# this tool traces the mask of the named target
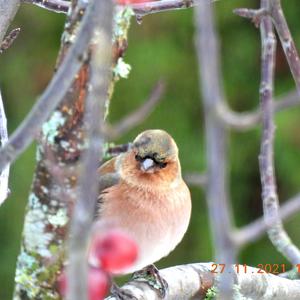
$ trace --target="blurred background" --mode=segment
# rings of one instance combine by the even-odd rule
[[[124,60],[133,67],[128,79],[123,79],[117,84],[111,106],[109,119],[113,123],[143,103],[148,97],[157,80],[161,78],[166,82],[166,90],[159,105],[149,118],[142,124],[115,142],[126,142],[131,140],[141,131],[148,128],[162,128],[172,134],[179,146],[183,172],[203,172],[206,166],[203,130],[203,115],[201,95],[198,84],[198,74],[194,42],[193,10],[172,11],[145,17],[140,26],[133,20],[129,36],[129,47]],[[56,14],[31,5],[23,4],[11,28],[21,27],[20,35],[11,48],[0,56],[0,85],[8,119],[9,133],[15,129],[28,112],[51,78],[60,42],[65,16],[61,14]],[[221,0],[214,3],[218,29],[220,38],[224,84],[229,104],[236,111],[254,110],[259,104],[258,92],[260,77],[260,37],[259,32],[250,21],[234,15],[231,10],[238,7],[258,7],[259,0]],[[19,250],[25,207],[34,169],[35,159],[35,145],[33,145],[12,165],[10,180],[11,195],[0,209],[0,300],[11,299],[16,260]],[[245,133],[230,132],[228,160],[231,198],[236,226],[243,226],[262,215],[260,180],[258,170],[258,156],[260,144],[260,126]],[[276,119],[277,126],[275,148],[276,168],[279,198],[282,203],[300,190],[300,149],[299,118],[300,108],[293,108],[277,114]],[[158,263],[158,267],[199,261],[203,262],[213,260],[213,254],[204,193],[200,188],[192,187],[193,213],[189,230],[183,241],[172,254]],[[274,249],[266,237],[244,248],[239,258],[240,263],[255,266],[260,263],[288,263]],[[278,45],[275,96],[283,95],[295,88],[281,48]],[[297,45],[300,50],[300,30],[299,21],[300,7],[297,0],[282,1],[291,30]],[[299,233],[300,217],[296,216],[286,222],[286,227],[295,244],[300,245],[300,237]]]

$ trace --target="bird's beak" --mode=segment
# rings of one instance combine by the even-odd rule
[[[154,162],[151,158],[147,158],[142,162],[141,163],[141,170],[144,172],[146,172],[154,166]]]

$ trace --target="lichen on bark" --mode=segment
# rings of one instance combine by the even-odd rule
[[[21,248],[17,263],[15,279],[15,286],[14,299],[54,300],[62,299],[57,290],[57,278],[65,262],[65,241],[67,237],[69,219],[76,196],[78,173],[78,164],[82,150],[86,147],[83,118],[86,93],[89,82],[89,54],[84,59],[84,63],[60,106],[56,108],[47,122],[42,126],[37,148],[36,157],[37,163],[26,211]],[[131,17],[133,13],[130,8],[118,8],[115,12],[114,23],[112,79],[110,83],[106,104],[106,116],[108,112],[109,104],[113,93],[114,85],[120,78],[127,76],[130,68],[122,59],[127,48],[127,36]],[[63,60],[68,49],[75,39],[84,10],[76,10],[76,1],[72,1],[72,11],[67,18],[60,51],[57,61],[57,69]],[[89,47],[89,51],[93,51],[93,47]]]

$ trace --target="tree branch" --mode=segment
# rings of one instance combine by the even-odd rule
[[[24,3],[27,3],[36,5],[40,7],[57,13],[67,13],[69,9],[71,2],[62,0],[20,0]]]
[[[143,122],[151,113],[162,98],[162,94],[163,94],[165,89],[165,85],[162,81],[158,81],[152,91],[150,96],[148,100],[143,103],[138,109],[126,116],[116,124],[112,125],[106,125],[106,134],[111,140],[116,139],[123,135],[139,124]]]
[[[268,10],[264,8],[256,9],[240,8],[236,8],[238,9],[234,9],[233,12],[234,13],[242,17],[251,19],[260,18],[263,16],[269,15],[268,14]]]
[[[142,3],[131,4],[131,6],[137,16],[142,17],[146,15],[165,11],[173,10],[184,9],[196,6],[200,4],[203,0],[162,0],[158,1],[153,1]],[[209,0],[213,2],[218,0]]]
[[[20,0],[9,0],[11,1],[4,0],[0,0],[0,17],[1,15],[0,22],[0,46],[6,34],[8,28],[10,24],[13,20],[16,13],[19,8],[20,4]]]
[[[184,179],[187,184],[191,186],[196,186],[204,188],[206,188],[207,182],[207,174],[205,173],[199,173],[193,172],[195,173],[189,172],[191,173],[185,173],[184,175]]]
[[[235,293],[236,299],[249,299],[272,300],[283,300],[281,299],[298,300],[300,297],[300,280],[291,280],[279,277],[269,273],[265,273],[261,274],[259,269],[243,265],[234,265],[233,268],[226,264],[224,272],[228,272],[233,270],[233,274],[235,283]],[[160,275],[167,281],[169,288],[168,300],[172,300],[183,299],[187,300],[198,299],[214,299],[214,297],[209,298],[205,298],[207,290],[213,287],[217,282],[218,278],[217,274],[212,273],[212,267],[213,263],[197,263],[195,264],[182,265],[160,270]],[[158,300],[162,299],[144,282],[130,281],[123,286],[122,289],[130,291],[137,300]],[[117,300],[113,295],[107,298],[107,300]],[[220,274],[219,267],[216,272]]]
[[[297,89],[300,95],[300,58],[293,39],[291,34],[282,9],[280,0],[274,0],[270,2],[270,9],[269,11],[273,21],[275,27],[281,42],[282,47],[283,49],[288,63],[293,77],[295,81]]]
[[[1,92],[0,93],[0,142],[2,147],[7,141],[8,139],[7,125],[7,121],[4,109],[4,107],[2,99]],[[7,165],[0,175],[0,205],[5,201],[9,194],[8,182],[9,178],[9,165]]]
[[[13,0],[9,1],[5,0],[0,0],[0,52],[8,48],[13,41],[13,37],[17,31],[13,31],[5,38],[6,33],[8,28],[13,20],[16,13],[18,9],[20,4],[20,0]],[[0,168],[0,206],[4,202],[8,195],[9,190],[8,189],[9,165],[8,163],[4,168]],[[0,130],[1,148],[7,143],[8,136],[7,131],[6,118],[2,98],[0,91]]]
[[[266,235],[267,227],[263,217],[261,217],[256,220],[235,231],[233,236],[235,243],[238,247],[241,247],[254,242],[261,238],[265,233]],[[283,221],[291,217],[296,214],[300,211],[300,194],[286,201],[280,208],[280,216]],[[187,173],[184,175],[184,179],[188,185],[192,186],[196,186],[204,188],[207,184],[207,175],[199,173]]]
[[[6,35],[0,46],[0,53],[1,53],[9,48],[13,43],[18,36],[20,32],[20,28],[15,28]]]
[[[61,299],[57,289],[57,277],[65,263],[65,242],[68,230],[69,216],[73,210],[75,201],[78,197],[77,193],[79,168],[78,167],[82,151],[86,147],[83,115],[86,105],[86,96],[88,92],[90,76],[90,52],[94,47],[89,47],[91,43],[85,44],[87,51],[82,65],[59,106],[54,111],[49,119],[43,124],[40,138],[37,149],[37,164],[26,212],[20,253],[18,257],[15,280],[16,284],[15,288],[14,299],[46,299],[57,300]],[[86,1],[74,1],[67,18],[57,65],[62,65],[67,57],[71,48],[81,31],[82,22],[88,18],[89,29],[85,33],[93,34],[93,13],[90,8],[84,11]],[[113,77],[110,83],[109,92],[106,96],[105,110],[107,110],[114,85],[120,75],[117,71],[119,58],[123,55],[127,44],[127,33],[132,15],[130,10],[126,8],[115,10],[114,21],[114,31],[113,44],[114,48],[112,65]],[[57,170],[61,175],[63,183],[55,178]],[[47,158],[53,159],[50,165],[46,162]],[[56,164],[56,172],[50,167]],[[63,80],[68,80],[71,75],[67,75]]]
[[[42,125],[49,117],[55,108],[63,99],[81,66],[82,66],[87,48],[92,36],[92,32],[93,28],[89,20],[93,12],[89,11],[83,18],[79,33],[74,43],[69,50],[63,62],[45,90],[27,116],[11,136],[6,144],[0,150],[0,171],[9,163],[14,161],[30,144],[36,136]]]
[[[261,150],[259,160],[262,188],[262,193],[264,217],[265,222],[268,228],[267,232],[272,243],[291,263],[296,264],[300,262],[300,252],[292,242],[284,229],[280,218],[278,197],[276,189],[273,148],[274,138],[274,130],[275,128],[273,118],[273,96],[274,74],[275,56],[276,42],[271,18],[268,16],[262,16],[260,29],[261,33],[262,51],[261,79],[260,92],[263,126],[263,132],[261,142]],[[261,0],[261,8],[268,8],[272,1],[268,0]]]
[[[161,0],[159,1],[153,1],[141,3],[133,3],[129,5],[133,10],[138,17],[142,17],[146,15],[160,12],[173,10],[184,9],[196,6],[203,0]],[[67,13],[70,6],[70,2],[62,0],[21,0],[25,3],[30,3],[36,5],[45,9],[60,13]],[[212,3],[219,0],[211,0]]]
[[[269,14],[268,10],[264,8],[256,9],[239,8],[233,10],[234,13],[242,17],[248,18],[252,20],[256,27],[259,27],[262,16],[265,16]]]
[[[265,222],[263,217],[260,218],[245,226],[237,230],[234,235],[234,239],[239,247],[243,246],[249,243],[255,242],[266,233],[268,227]],[[296,195],[296,196],[292,198],[287,201],[281,206],[279,211],[281,220],[285,220],[294,215],[300,211],[300,195]]]
[[[244,131],[248,130],[261,123],[261,111],[259,110],[252,112],[241,112],[243,113],[236,112],[230,109],[225,103],[222,103],[217,107],[216,112],[218,116],[224,123],[226,125],[238,131]],[[279,112],[295,106],[300,105],[299,95],[297,91],[293,91],[284,96],[280,98],[274,102],[274,112]]]
[[[232,232],[232,221],[231,210],[228,198],[227,173],[227,132],[222,123],[219,119],[215,117],[215,110],[218,105],[225,102],[223,87],[221,80],[219,56],[219,48],[217,36],[214,25],[214,19],[212,7],[209,0],[202,0],[195,9],[196,43],[196,47],[198,58],[201,77],[200,85],[202,89],[204,105],[204,112],[206,136],[207,178],[206,198],[208,206],[210,223],[215,251],[215,257],[216,261],[228,264],[236,263],[236,248],[231,236]],[[232,299],[232,287],[233,279],[230,273],[223,273],[219,287],[222,300]]]
[[[69,281],[70,287],[67,299],[74,300],[82,300],[87,299],[87,264],[86,255],[91,228],[94,217],[99,192],[97,171],[99,159],[102,160],[103,154],[104,132],[104,119],[105,107],[110,79],[111,71],[112,24],[113,10],[112,1],[103,1],[95,0],[89,4],[94,12],[93,17],[90,21],[93,25],[94,29],[94,43],[92,53],[90,73],[90,86],[87,99],[86,110],[84,119],[87,130],[86,142],[88,146],[84,152],[82,160],[83,162],[82,171],[80,177],[78,198],[73,213],[70,231],[69,260]],[[78,270],[80,270],[80,280],[78,280]]]

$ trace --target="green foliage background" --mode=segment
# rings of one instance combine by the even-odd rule
[[[197,63],[194,47],[194,30],[192,9],[146,16],[140,26],[134,22],[130,31],[129,46],[125,59],[133,67],[129,79],[120,81],[117,85],[111,106],[110,121],[115,122],[142,104],[159,78],[165,79],[167,86],[163,99],[155,111],[146,121],[117,142],[125,142],[132,139],[141,131],[147,128],[162,128],[170,132],[178,143],[184,172],[205,170],[205,162],[202,100],[199,92]],[[59,46],[65,16],[45,11],[39,8],[23,4],[12,27],[21,27],[21,34],[11,49],[0,56],[0,84],[8,119],[9,132],[13,131],[28,112],[51,78]],[[239,7],[257,7],[260,2],[256,0],[221,0],[214,3],[221,45],[224,82],[229,104],[236,111],[254,110],[258,105],[258,94],[260,75],[260,48],[259,31],[248,21],[232,14],[233,9]],[[35,157],[35,149],[34,144],[12,165],[10,183],[11,195],[0,210],[0,299],[11,299],[15,264],[19,249],[25,207],[34,169]],[[260,126],[246,133],[231,132],[230,136],[229,161],[230,187],[236,225],[241,226],[250,222],[262,214],[258,167],[258,157],[260,137]],[[279,113],[276,117],[277,127],[275,148],[278,189],[281,202],[300,191],[300,163],[299,108],[295,108]],[[189,230],[184,240],[170,256],[158,263],[159,267],[198,261],[212,261],[213,253],[208,225],[207,210],[203,191],[192,187],[193,213]],[[258,242],[245,248],[240,255],[240,262],[255,266],[260,263],[288,263],[275,250],[266,237]],[[277,54],[276,85],[276,96],[295,89],[282,51],[279,45]],[[289,25],[300,50],[299,4],[297,0],[283,1]],[[296,245],[300,245],[299,229],[300,219],[297,215],[285,224]]]

